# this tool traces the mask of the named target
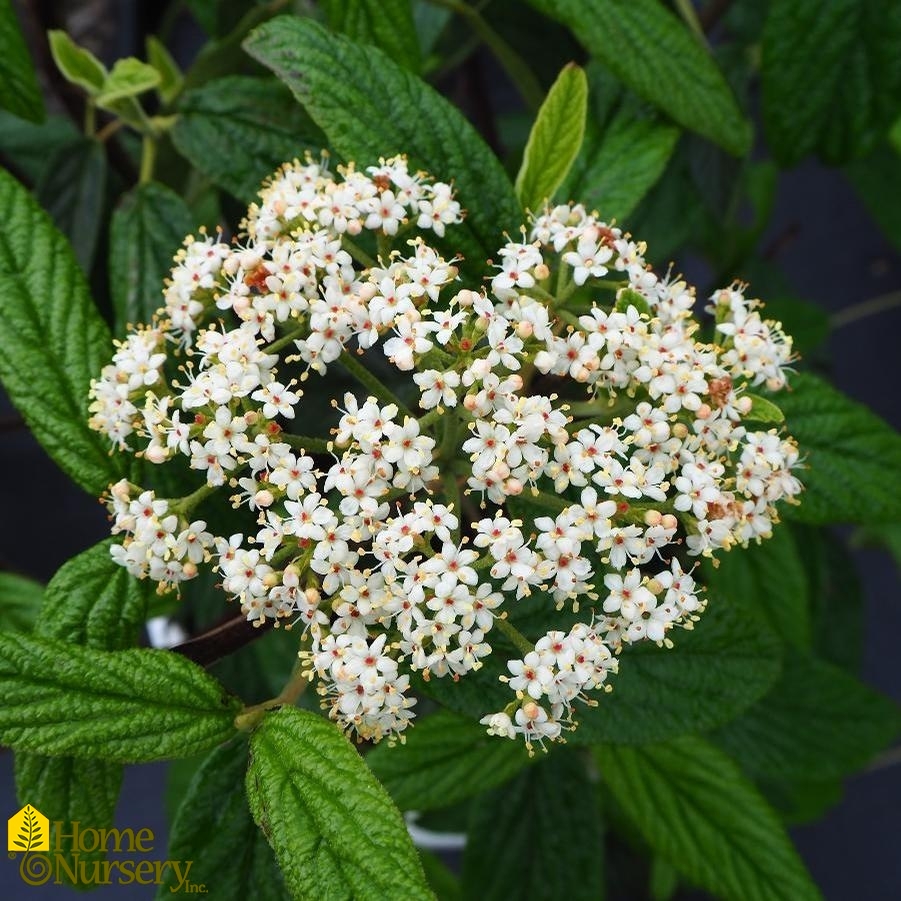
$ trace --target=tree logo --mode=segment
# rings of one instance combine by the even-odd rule
[[[8,852],[49,851],[49,819],[29,804],[27,804],[8,820]]]

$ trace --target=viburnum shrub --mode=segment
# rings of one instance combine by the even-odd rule
[[[153,465],[182,457],[206,482],[184,498],[166,499],[124,478],[109,488],[114,560],[137,578],[151,578],[164,594],[211,563],[225,593],[257,625],[271,618],[309,634],[301,655],[332,719],[362,740],[401,736],[415,716],[409,671],[457,680],[483,664],[495,626],[506,633],[523,657],[507,661],[510,702],[501,712],[484,711],[489,732],[527,742],[557,740],[577,725],[577,702],[596,704],[589,692],[610,688],[622,645],[647,639],[670,647],[673,627],[692,627],[707,602],[693,575],[696,560],[771,537],[781,500],[794,501],[800,490],[798,445],[782,430],[763,426],[770,409],[750,389],[785,387],[792,341],[737,284],[716,292],[707,308],[716,323],[704,341],[693,289],[678,277],[659,278],[644,261],[644,245],[576,203],[545,208],[487,262],[484,289],[461,288],[455,263],[429,244],[434,234],[452,248],[454,227],[465,215],[448,184],[434,181],[398,155],[362,170],[351,163],[332,174],[322,162],[288,163],[268,180],[233,242],[206,235],[187,237],[151,323],[133,328],[91,388],[91,427]],[[341,415],[329,441],[297,435],[305,392],[328,391],[328,368],[340,360],[364,389],[332,400]],[[577,623],[530,640],[509,622],[508,610],[537,590],[549,605],[583,614]],[[217,489],[246,513],[242,532],[224,536],[194,512]],[[372,372],[376,353],[413,381],[419,399],[413,412]]]
[[[21,818],[11,820],[8,896],[25,883],[124,884],[152,871],[159,899],[185,891],[224,901],[474,899],[674,898],[682,884],[734,901],[812,901],[821,897],[785,829],[822,816],[853,772],[898,762],[886,748],[901,731],[898,705],[859,681],[861,605],[848,538],[897,548],[901,440],[891,427],[822,379],[830,331],[893,305],[889,295],[830,316],[788,292],[770,218],[783,168],[813,153],[851,179],[890,234],[895,225],[885,211],[898,162],[901,19],[885,11],[875,29],[865,0],[690,3],[655,0],[532,0],[527,4],[366,0],[160,5],[162,38],[147,34],[146,55],[106,64],[62,30],[49,31],[39,80],[10,4],[0,11],[0,380],[25,423],[5,419],[0,450],[27,448],[7,474],[22,483],[15,517],[23,568],[79,550],[45,585],[0,571],[0,742],[12,748]],[[78,838],[146,827],[143,812],[117,807],[124,765],[165,760],[168,765],[166,860],[128,862]],[[5,436],[22,424],[90,499],[83,519],[28,445]],[[816,272],[854,258],[843,216],[840,240],[817,243]],[[169,53],[197,41],[198,25],[210,38],[184,72]],[[14,832],[44,821],[48,850]],[[58,96],[44,111],[39,85]],[[461,859],[430,852],[463,848]]]

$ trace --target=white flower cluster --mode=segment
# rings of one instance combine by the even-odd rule
[[[690,624],[705,604],[681,560],[769,537],[780,500],[796,502],[798,453],[794,440],[755,420],[754,385],[778,391],[792,358],[790,339],[735,284],[713,296],[714,332],[702,341],[693,290],[680,280],[658,278],[644,262],[644,246],[575,204],[556,207],[533,220],[529,238],[500,247],[489,290],[475,291],[423,237],[462,220],[450,187],[411,171],[402,156],[361,172],[350,166],[337,178],[316,162],[286,164],[267,184],[243,225],[243,244],[188,238],[164,291],[165,304],[151,325],[131,332],[92,387],[91,426],[156,465],[178,456],[204,475],[205,485],[170,507],[147,491],[120,483],[110,494],[115,530],[128,536],[113,556],[135,574],[170,586],[192,576],[214,547],[223,588],[251,619],[301,622],[311,645],[304,654],[332,718],[367,740],[400,734],[413,718],[408,670],[456,679],[481,666],[493,626],[505,630],[525,655],[508,663],[513,699],[505,710],[485,717],[491,732],[533,740],[555,739],[573,723],[572,704],[607,684],[623,644],[645,639],[668,645],[672,627]],[[362,383],[364,394],[344,393],[330,442],[294,433],[303,418],[302,384],[337,361]],[[517,601],[535,592],[548,593],[549,617],[566,603],[587,616],[567,634],[553,629],[533,643],[514,629]],[[233,505],[249,512],[244,532],[214,538],[188,516],[209,492],[228,484]],[[357,357],[377,348],[417,392],[421,413],[411,412]]]

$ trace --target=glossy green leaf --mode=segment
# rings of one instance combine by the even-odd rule
[[[508,785],[491,793],[474,807],[462,868],[462,892],[464,898],[477,898],[481,901],[506,901],[513,898],[528,898],[532,901],[598,901],[604,897],[603,834],[596,786],[590,779],[583,759],[576,753],[556,749]]]
[[[737,719],[714,732],[710,738],[739,761],[750,776],[768,779],[826,780],[846,776],[864,767],[901,732],[901,709],[888,698],[876,692],[838,667],[801,653],[790,653],[786,660],[782,677],[769,693]]]
[[[445,807],[492,788],[510,779],[531,762],[523,743],[500,739],[488,735],[483,726],[445,710],[416,720],[415,727],[406,732],[406,742],[392,747],[382,742],[366,755],[366,763],[402,810],[424,810]]]
[[[628,817],[635,823],[654,852],[661,856],[694,884],[728,901],[807,901],[821,897],[774,812],[728,756],[698,736],[687,736],[664,743],[635,746],[601,746],[595,752],[601,775]]]
[[[3,571],[0,575],[0,631],[31,632],[37,618],[44,593],[44,586],[30,578]]]
[[[247,766],[248,748],[246,741],[239,738],[211,752],[196,772],[185,794],[172,824],[167,855],[171,860],[193,861],[189,877],[191,883],[207,885],[207,891],[219,901],[244,901],[249,898],[265,901],[286,901],[290,898],[270,847],[251,816],[244,787],[244,777]],[[173,893],[186,891],[170,867],[157,891],[157,899],[171,898]]]
[[[10,397],[41,444],[64,471],[85,489],[96,495],[127,472],[124,460],[109,456],[107,441],[87,427],[89,381],[97,375],[111,354],[110,334],[89,297],[87,285],[69,246],[28,192],[6,172],[0,172],[0,207],[5,211],[0,226],[0,377]]]
[[[305,150],[318,154],[325,144],[324,136],[293,98],[289,90],[275,80],[235,76],[217,80],[185,94],[179,104],[179,117],[171,135],[177,149],[204,174],[245,202],[255,199],[262,181],[284,162],[303,157]],[[229,153],[216,152],[220,147],[229,147]]]
[[[357,43],[376,46],[397,63],[414,72],[418,72],[421,65],[419,42],[414,21],[411,0],[321,0],[320,4],[325,10],[327,24],[333,30],[344,34]]]
[[[233,720],[241,704],[199,667],[174,652],[144,649],[100,651],[49,638],[36,638],[0,633],[0,689],[5,700],[0,715],[0,740],[17,751],[36,751],[49,756],[64,755],[82,758],[100,758],[112,762],[142,762],[192,754],[218,744],[234,734]]]
[[[107,166],[103,146],[94,139],[85,138],[76,144],[64,145],[52,154],[42,177],[36,187],[36,194],[42,206],[52,217],[57,227],[69,240],[79,264],[87,275],[91,271],[102,221],[107,177]]]
[[[784,508],[784,515],[805,522],[820,524],[847,522],[859,523],[880,519],[891,520],[901,517],[901,494],[885,487],[901,484],[901,436],[875,414],[812,374],[801,373],[791,378],[791,391],[781,391],[776,398],[785,415],[788,432],[796,438],[807,468],[799,470],[797,474],[805,486],[800,505]]]
[[[110,230],[109,269],[110,286],[118,333],[124,334],[126,325],[148,322],[153,314],[163,303],[163,282],[173,265],[173,258],[194,225],[190,211],[181,196],[159,183],[147,182],[137,186],[124,195],[113,215]]]
[[[590,53],[640,97],[656,106],[681,125],[710,139],[734,155],[744,155],[750,148],[751,128],[726,80],[713,58],[681,21],[658,0],[529,0],[534,7],[568,26]]]
[[[423,168],[438,179],[453,181],[460,204],[469,211],[464,223],[449,230],[454,250],[469,260],[467,271],[482,277],[484,260],[494,256],[505,232],[514,233],[521,215],[514,191],[499,161],[456,107],[419,79],[396,64],[376,48],[358,46],[340,36],[331,34],[310,19],[281,18],[259,27],[245,42],[245,49],[285,81],[316,122],[323,128],[333,148],[343,157],[367,165],[397,153],[408,153],[412,169]]]
[[[29,51],[18,22],[11,0],[0,0],[0,109],[8,110],[17,116],[36,122],[42,121],[44,117],[44,105]]]
[[[774,0],[769,5],[762,39],[761,62],[763,116],[768,142],[778,160],[785,166],[793,165],[814,150],[833,164],[847,161],[871,146],[897,114],[901,91],[901,5],[873,0],[834,0],[826,5],[816,0]]]
[[[79,86],[92,96],[100,91],[107,76],[107,69],[90,51],[77,45],[65,31],[52,29],[48,34],[51,53],[58,69],[68,81]]]
[[[524,209],[539,211],[552,197],[567,175],[580,150],[585,131],[588,91],[588,83],[584,69],[570,63],[562,71],[550,89],[538,113],[527,142],[521,166],[515,182],[516,193]]]
[[[797,647],[809,648],[811,641],[811,601],[808,580],[800,552],[792,533],[787,527],[776,526],[771,539],[719,556],[719,567],[705,567],[704,580],[714,595],[738,603],[757,613],[782,640]]]
[[[284,708],[267,716],[251,737],[251,760],[247,775],[247,792],[253,817],[272,846],[292,897],[314,901],[335,901],[346,898],[377,899],[399,897],[413,901],[432,898],[416,853],[399,812],[352,745],[334,724],[315,714],[295,708]]]

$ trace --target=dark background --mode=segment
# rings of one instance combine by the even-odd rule
[[[781,175],[775,211],[764,239],[798,295],[834,314],[871,298],[901,293],[901,256],[887,242],[841,172],[810,162]],[[108,535],[106,513],[97,501],[70,483],[20,424],[4,395],[0,395],[0,567],[46,581],[64,561]],[[791,830],[798,848],[828,901],[885,901],[901,897],[901,751],[895,761],[887,754],[870,770],[848,780],[843,800],[819,822]],[[901,308],[897,303],[891,309],[837,328],[830,340],[829,357],[834,383],[899,428],[901,417],[897,396]],[[901,704],[901,675],[897,637],[901,632],[897,567],[886,553],[862,547],[854,554],[865,596],[866,622],[863,679]],[[156,837],[154,858],[166,856],[166,821],[163,804],[166,764],[127,768],[116,826],[151,827]],[[14,862],[0,863],[0,897],[42,899],[83,897],[80,893],[60,886],[24,887]],[[0,809],[10,815],[17,810],[10,752],[0,750]],[[94,895],[104,898],[152,898],[156,887],[115,887],[98,890]],[[132,52],[126,30],[110,33],[111,59]],[[698,260],[678,260],[691,280],[703,280],[707,274]],[[135,25],[134,4],[119,3],[124,19]],[[897,493],[901,487],[888,481],[884,490]],[[503,98],[504,85],[488,85]],[[886,197],[886,202],[901,203],[901,197]]]

